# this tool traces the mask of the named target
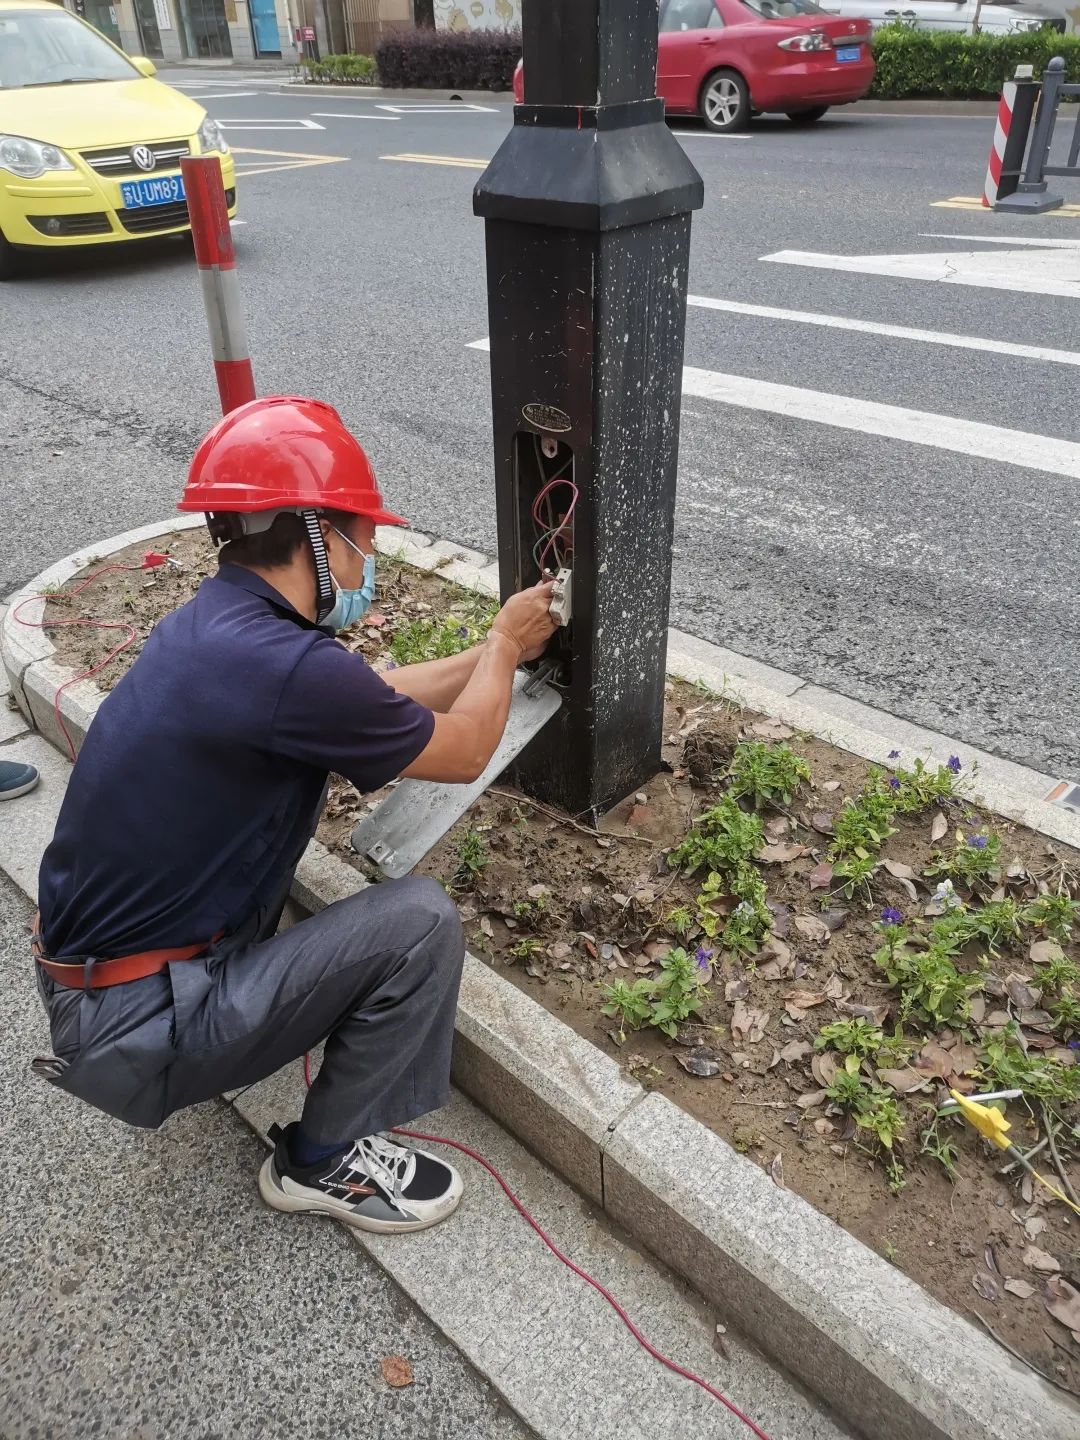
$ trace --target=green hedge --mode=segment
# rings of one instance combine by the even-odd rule
[[[981,34],[974,36],[950,32],[921,31],[896,25],[879,28],[874,34],[873,47],[877,70],[871,96],[889,99],[932,97],[959,99],[998,98],[1004,81],[1012,77],[1018,64],[1031,64],[1037,76],[1042,74],[1051,58],[1060,54],[1065,60],[1067,80],[1074,83],[1080,81],[1080,35],[1064,35],[1051,29],[1012,35]]]
[[[319,61],[304,59],[301,63],[307,79],[323,83],[344,83],[366,85],[376,85],[378,81],[376,62],[373,56],[354,54],[326,55]]]

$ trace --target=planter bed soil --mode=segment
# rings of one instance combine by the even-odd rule
[[[1056,1382],[1080,1393],[1080,1333],[1074,1333],[1071,1287],[1080,1287],[1080,1220],[992,1152],[956,1119],[939,1123],[938,1134],[954,1147],[954,1179],[922,1146],[922,1135],[949,1082],[969,1091],[990,1089],[985,1046],[1017,1023],[1033,1055],[1080,1061],[1068,1027],[1047,1024],[1037,988],[1046,939],[1033,929],[989,955],[968,1014],[943,1025],[907,1024],[909,1052],[897,1100],[904,1128],[891,1153],[901,1161],[903,1187],[893,1194],[886,1181],[890,1153],[825,1094],[844,1057],[813,1045],[823,1026],[862,1014],[892,1037],[898,1018],[897,993],[873,958],[883,944],[879,916],[886,907],[921,925],[939,879],[923,877],[935,852],[951,847],[954,830],[1000,836],[1004,894],[1030,903],[1043,883],[1080,897],[1080,853],[980,810],[976,782],[920,813],[896,817],[868,894],[845,895],[840,878],[819,887],[834,817],[866,784],[872,768],[855,756],[679,682],[668,686],[662,772],[590,830],[497,783],[419,867],[443,881],[458,899],[470,949],[621,1063],[642,1083],[665,1094],[959,1312],[975,1316],[999,1339]],[[725,794],[724,776],[738,742],[788,743],[812,771],[786,806],[761,810],[768,861],[760,866],[774,914],[773,937],[757,955],[739,958],[691,929],[683,943],[705,949],[701,1011],[672,1038],[653,1027],[625,1028],[601,1010],[605,985],[660,975],[664,954],[680,942],[664,918],[682,906],[694,914],[703,876],[686,877],[667,862],[696,819]],[[185,531],[158,544],[180,567],[103,575],[74,601],[53,597],[47,619],[129,620],[139,639],[95,678],[106,690],[120,678],[159,616],[187,600],[216,562],[203,531]],[[388,648],[421,645],[426,629],[466,639],[484,619],[486,604],[440,579],[382,560],[376,611],[347,642],[377,665],[388,664]],[[343,859],[364,869],[348,842],[353,824],[379,801],[335,779],[318,837]],[[77,627],[51,629],[59,660],[84,671],[116,644],[116,632]],[[1068,1133],[1080,1119],[1080,1106],[1063,1102],[1057,1144],[1066,1172],[1080,1185],[1080,1142]],[[1008,1106],[1015,1139],[1026,1150],[1043,1134],[1022,1102]],[[1059,946],[1064,957],[1080,963],[1079,924]],[[981,957],[975,944],[958,964],[974,975]],[[133,547],[110,561],[140,561],[146,547]],[[1045,1146],[1035,1163],[1057,1181]],[[722,923],[732,902],[717,901]],[[860,1073],[874,1084],[869,1060]]]

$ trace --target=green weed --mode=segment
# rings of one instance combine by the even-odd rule
[[[893,809],[898,814],[914,814],[949,800],[957,793],[959,762],[954,766],[945,763],[932,769],[920,758],[916,758],[911,769],[897,766],[890,777],[875,768],[870,783],[880,791],[888,790]]]
[[[526,937],[519,940],[509,948],[508,953],[516,959],[526,961],[530,960],[543,949],[543,943],[538,939]]]
[[[892,794],[888,789],[882,791],[872,788],[877,782],[873,770],[868,788],[856,797],[847,799],[833,822],[833,841],[830,847],[830,859],[841,860],[851,857],[862,859],[877,852],[888,838],[896,832],[891,823],[895,810]]]
[[[853,854],[835,863],[833,867],[833,877],[844,882],[840,887],[847,898],[853,899],[859,894],[868,903],[872,898],[871,881],[878,863],[876,856],[869,854],[857,855]]]
[[[933,1105],[926,1107],[930,1122],[920,1133],[921,1144],[919,1153],[927,1155],[938,1162],[945,1171],[950,1181],[955,1182],[957,1175],[958,1152],[951,1140],[941,1134],[940,1127],[946,1117],[940,1116]]]
[[[863,1017],[858,1017],[829,1023],[823,1026],[815,1039],[815,1048],[821,1050],[831,1048],[846,1056],[852,1054],[862,1057],[875,1056],[885,1042],[885,1038],[881,1029]]]
[[[977,833],[966,836],[957,829],[955,849],[950,853],[937,851],[932,858],[932,864],[925,870],[926,875],[944,875],[968,888],[974,888],[1000,871],[1000,837],[993,833]]]
[[[703,989],[702,972],[694,958],[681,948],[675,948],[668,952],[660,962],[660,973],[654,983],[654,995],[649,1022],[674,1039],[681,1023],[701,1009]]]
[[[1025,1053],[1012,1030],[986,1042],[981,1073],[994,1089],[1022,1089],[1025,1096],[1049,1102],[1068,1103],[1080,1099],[1080,1065],[1066,1065],[1057,1059]]]
[[[757,809],[767,806],[789,806],[800,783],[811,779],[810,766],[804,758],[797,755],[784,743],[772,745],[756,741],[743,741],[737,745],[729,771],[730,781],[729,794],[736,798],[749,797]]]
[[[396,665],[403,666],[452,656],[479,643],[485,637],[497,610],[478,599],[473,605],[460,607],[460,612],[441,617],[422,617],[410,621],[397,630],[389,643],[388,653]]]
[[[733,867],[743,860],[751,860],[760,850],[763,839],[762,825],[757,815],[743,812],[731,796],[725,795],[717,805],[703,812],[681,843],[669,854],[668,863],[691,875],[702,869],[721,872]]]
[[[838,1071],[833,1083],[825,1092],[831,1100],[850,1112],[859,1127],[870,1131],[887,1151],[891,1151],[894,1143],[903,1133],[903,1120],[893,1092],[879,1086],[866,1084],[859,1073],[859,1056],[852,1054],[847,1057],[844,1069]]]
[[[673,933],[681,939],[685,939],[693,928],[695,922],[693,914],[688,906],[684,904],[674,907],[665,918],[665,924]]]
[[[652,1011],[652,1000],[655,983],[650,977],[642,977],[631,983],[621,979],[615,981],[603,988],[602,994],[607,1002],[601,1007],[603,1014],[618,1018],[620,1027],[619,1035],[620,1041],[625,1040],[625,1028],[638,1029],[648,1019]]]
[[[452,883],[461,889],[472,889],[489,863],[488,849],[482,835],[477,830],[469,828],[457,846],[457,863]]]
[[[890,983],[898,988],[900,997],[900,1017],[905,1022],[916,1018],[937,1028],[965,1017],[969,1014],[969,998],[982,984],[982,972],[966,973],[958,971],[947,946],[938,940],[922,948],[902,941],[885,945],[874,954],[874,961],[885,973]]]
[[[1063,944],[1071,937],[1073,923],[1080,917],[1080,902],[1060,893],[1039,896],[1024,909],[1023,916],[1025,922],[1043,931],[1051,938]]]

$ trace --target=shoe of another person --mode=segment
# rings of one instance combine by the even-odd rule
[[[26,763],[9,761],[0,761],[0,801],[14,799],[34,789],[39,782],[39,773],[35,767]]]
[[[297,1122],[284,1127],[272,1126],[268,1135],[276,1147],[260,1169],[259,1186],[263,1201],[274,1209],[291,1212],[318,1211],[358,1228],[379,1233],[407,1232],[425,1229],[447,1218],[456,1207],[463,1191],[462,1179],[453,1167],[427,1153],[398,1144],[389,1134],[366,1136],[333,1156],[305,1168],[292,1163],[288,1142]]]

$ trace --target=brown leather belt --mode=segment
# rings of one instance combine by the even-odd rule
[[[95,960],[91,966],[88,962],[65,963],[52,960],[45,955],[41,942],[39,914],[35,914],[31,929],[31,945],[35,960],[54,981],[70,988],[85,989],[104,988],[141,979],[161,972],[170,962],[188,960],[202,953],[225,932],[220,932],[210,941],[191,945],[150,950],[114,959]]]

